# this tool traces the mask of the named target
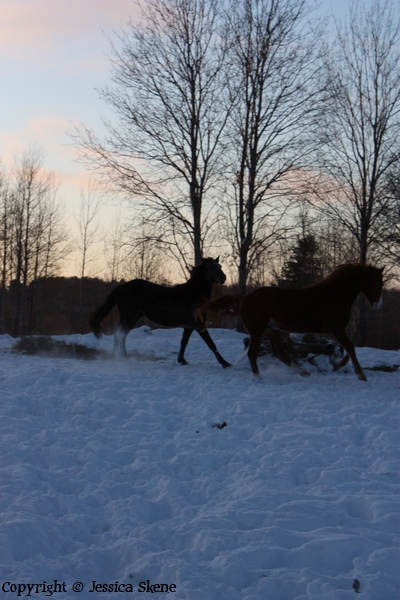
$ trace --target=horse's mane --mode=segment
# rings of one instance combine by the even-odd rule
[[[190,273],[190,278],[193,278],[199,275],[204,272],[206,265],[211,262],[215,262],[215,259],[214,259],[210,257],[206,258],[203,258],[201,263],[200,264],[196,266],[188,267],[189,275]]]
[[[342,264],[337,266],[330,275],[325,278],[325,281],[334,279],[348,273],[360,272],[373,267],[370,265],[365,265],[358,263],[348,263]]]

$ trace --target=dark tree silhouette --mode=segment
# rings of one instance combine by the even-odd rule
[[[150,0],[142,6],[142,20],[139,25],[129,22],[126,30],[112,46],[113,55],[111,63],[113,86],[103,90],[102,97],[119,119],[118,125],[106,124],[109,134],[105,140],[98,140],[94,133],[86,129],[78,135],[77,141],[84,161],[102,175],[112,187],[138,205],[149,223],[155,224],[158,236],[162,230],[164,247],[184,264],[200,263],[205,238],[210,225],[206,215],[211,207],[204,202],[213,185],[221,176],[221,135],[226,123],[227,115],[223,68],[225,53],[218,27],[218,0]]]
[[[233,181],[234,197],[228,201],[229,237],[238,270],[239,293],[245,294],[247,281],[252,268],[289,227],[284,218],[285,210],[282,201],[291,195],[290,176],[304,163],[309,143],[307,120],[316,108],[317,81],[320,67],[319,56],[319,24],[312,29],[306,19],[311,12],[307,0],[240,0],[230,4],[226,15],[229,44],[232,94],[238,97],[231,114],[229,131],[232,148],[235,152],[233,160]]]
[[[283,266],[280,280],[278,282],[280,286],[285,287],[302,288],[317,282],[323,278],[323,272],[319,246],[313,234],[308,234],[298,238],[296,244],[291,251],[288,259]]]
[[[335,221],[356,240],[358,248],[358,261],[362,264],[382,256],[386,236],[387,222],[385,217],[390,209],[390,198],[384,191],[388,174],[400,158],[400,53],[399,49],[400,35],[399,13],[389,1],[375,0],[369,9],[363,2],[357,1],[351,4],[349,18],[344,27],[337,23],[335,41],[326,63],[326,94],[320,124],[320,147],[315,159],[320,168],[320,178],[314,184],[315,204],[331,221]],[[365,304],[361,302],[358,343],[363,346],[365,337]]]

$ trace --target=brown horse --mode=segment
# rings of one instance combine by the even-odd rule
[[[367,380],[357,360],[353,344],[347,336],[345,329],[349,321],[352,306],[360,291],[375,309],[380,309],[382,305],[382,275],[384,268],[380,269],[371,266],[356,264],[346,264],[338,267],[325,279],[319,283],[300,289],[292,289],[273,287],[262,287],[253,291],[243,298],[236,295],[226,295],[209,302],[199,309],[207,314],[207,320],[212,320],[222,314],[240,314],[244,325],[250,336],[248,356],[253,373],[259,375],[257,360],[258,353],[263,336],[269,338],[274,355],[290,367],[292,362],[283,352],[280,330],[296,333],[315,333],[332,335],[343,346],[347,353],[341,361],[335,364],[334,370],[341,369],[351,357],[355,372],[360,380]]]

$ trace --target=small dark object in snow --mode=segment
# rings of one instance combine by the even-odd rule
[[[359,594],[360,584],[360,583],[358,579],[355,579],[353,583],[353,588],[357,594],[358,592]]]
[[[224,422],[221,424],[217,423],[212,426],[213,428],[216,427],[220,430],[227,426],[227,424],[228,423]]]
[[[369,367],[365,367],[366,370],[376,371],[389,372],[396,372],[399,367],[399,365],[377,365],[379,366]]]

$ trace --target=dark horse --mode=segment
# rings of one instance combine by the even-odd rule
[[[114,336],[114,352],[116,356],[121,354],[126,355],[125,339],[140,317],[144,315],[159,325],[184,328],[178,359],[182,365],[187,364],[184,358],[184,352],[190,337],[195,329],[214,353],[218,361],[224,368],[230,366],[218,352],[215,344],[204,326],[204,320],[193,315],[194,311],[204,299],[210,299],[213,283],[223,284],[226,278],[217,259],[204,258],[200,265],[191,269],[191,276],[186,283],[168,287],[137,279],[126,283],[119,286],[111,292],[103,304],[95,313],[90,320],[90,327],[97,338],[101,336],[101,322],[116,304],[121,317]]]
[[[208,320],[212,320],[222,314],[240,314],[244,325],[250,336],[248,356],[253,373],[258,376],[257,357],[263,336],[269,338],[274,355],[290,367],[292,362],[283,352],[280,330],[297,333],[311,333],[328,334],[334,337],[347,352],[343,359],[334,366],[334,370],[341,368],[351,359],[356,373],[361,380],[367,380],[357,360],[353,344],[347,336],[345,329],[349,321],[352,306],[360,291],[376,310],[382,307],[382,269],[356,264],[339,265],[325,280],[300,290],[274,287],[260,287],[244,297],[232,295],[223,296],[202,306],[200,312],[206,312]]]

